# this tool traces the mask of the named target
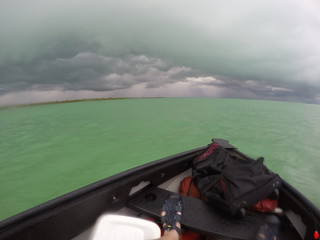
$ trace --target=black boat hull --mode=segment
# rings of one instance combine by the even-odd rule
[[[16,240],[33,239],[31,240],[42,239],[50,240],[67,239],[71,239],[77,236],[94,224],[97,219],[102,213],[109,212],[115,212],[127,205],[132,189],[140,183],[148,181],[153,186],[157,186],[182,173],[191,167],[192,160],[202,152],[207,146],[199,148],[149,163],[105,179],[82,188],[12,217],[1,222],[0,225],[0,239]],[[288,223],[291,227],[293,239],[313,239],[313,234],[315,230],[315,226],[320,226],[320,211],[314,205],[288,183],[284,181],[283,186],[281,190],[279,203],[284,212],[289,212],[301,219],[295,223],[288,217],[285,218]],[[223,235],[215,232],[207,226],[193,228],[192,224],[184,224],[191,229],[196,230],[208,235],[217,236],[221,239],[246,239],[246,236],[238,238],[237,235]],[[220,140],[216,140],[221,142],[225,148],[242,157],[247,158],[247,156],[238,151],[226,141]],[[284,237],[281,239],[288,239]]]

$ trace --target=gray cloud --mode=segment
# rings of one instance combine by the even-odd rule
[[[129,55],[121,57],[114,57],[104,56],[97,53],[87,52],[83,52],[69,58],[62,58],[42,59],[26,63],[20,63],[2,66],[0,70],[2,74],[1,88],[0,92],[4,93],[13,91],[34,90],[51,90],[59,88],[65,91],[70,90],[82,90],[107,91],[130,88],[134,85],[141,83],[147,83],[147,88],[153,88],[180,81],[184,81],[186,76],[193,76],[195,72],[190,69],[185,67],[179,67],[156,58],[151,58],[141,55]]]
[[[243,97],[254,96],[262,98],[317,102],[320,94],[320,18],[319,14],[320,8],[318,1],[282,0],[263,0],[258,2],[246,1],[239,2],[235,0],[224,2],[214,0],[194,1],[154,1],[138,0],[132,1],[114,0],[56,1],[31,0],[24,4],[16,0],[0,2],[0,95],[21,91],[46,91],[50,90],[77,91],[87,90],[100,92],[131,88],[136,85],[145,83],[146,90],[198,78],[210,77],[220,81],[194,82],[192,86],[214,86],[225,90],[226,96],[233,92],[243,92]]]

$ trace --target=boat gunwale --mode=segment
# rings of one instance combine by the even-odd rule
[[[32,219],[34,217],[36,217],[40,214],[44,214],[62,205],[67,204],[71,202],[91,193],[105,188],[109,185],[113,183],[133,175],[139,171],[154,168],[170,161],[174,159],[181,158],[188,155],[191,155],[204,150],[207,146],[197,148],[176,154],[163,158],[135,167],[111,176],[105,178],[77,189],[68,193],[64,194],[53,199],[26,210],[1,221],[0,222],[0,233],[4,231],[8,228],[15,225],[19,224],[21,222]]]

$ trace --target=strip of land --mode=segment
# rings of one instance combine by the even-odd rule
[[[57,104],[69,103],[78,102],[96,101],[115,100],[134,99],[139,99],[158,98],[162,98],[160,97],[147,97],[143,98],[96,98],[84,99],[66,100],[58,101],[42,102],[36,103],[20,104],[16,105],[0,106],[0,110],[3,109],[13,108],[24,107],[36,106],[40,105]]]

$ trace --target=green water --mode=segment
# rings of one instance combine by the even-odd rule
[[[250,100],[226,99],[176,98],[178,99],[136,99],[58,104],[0,110],[0,219],[4,219],[53,198],[111,175],[144,163],[207,144],[212,137],[229,139],[231,143],[250,156],[255,157],[264,156],[266,165],[279,174],[304,194],[320,208],[320,193],[318,185],[320,181],[320,146],[320,105]]]

